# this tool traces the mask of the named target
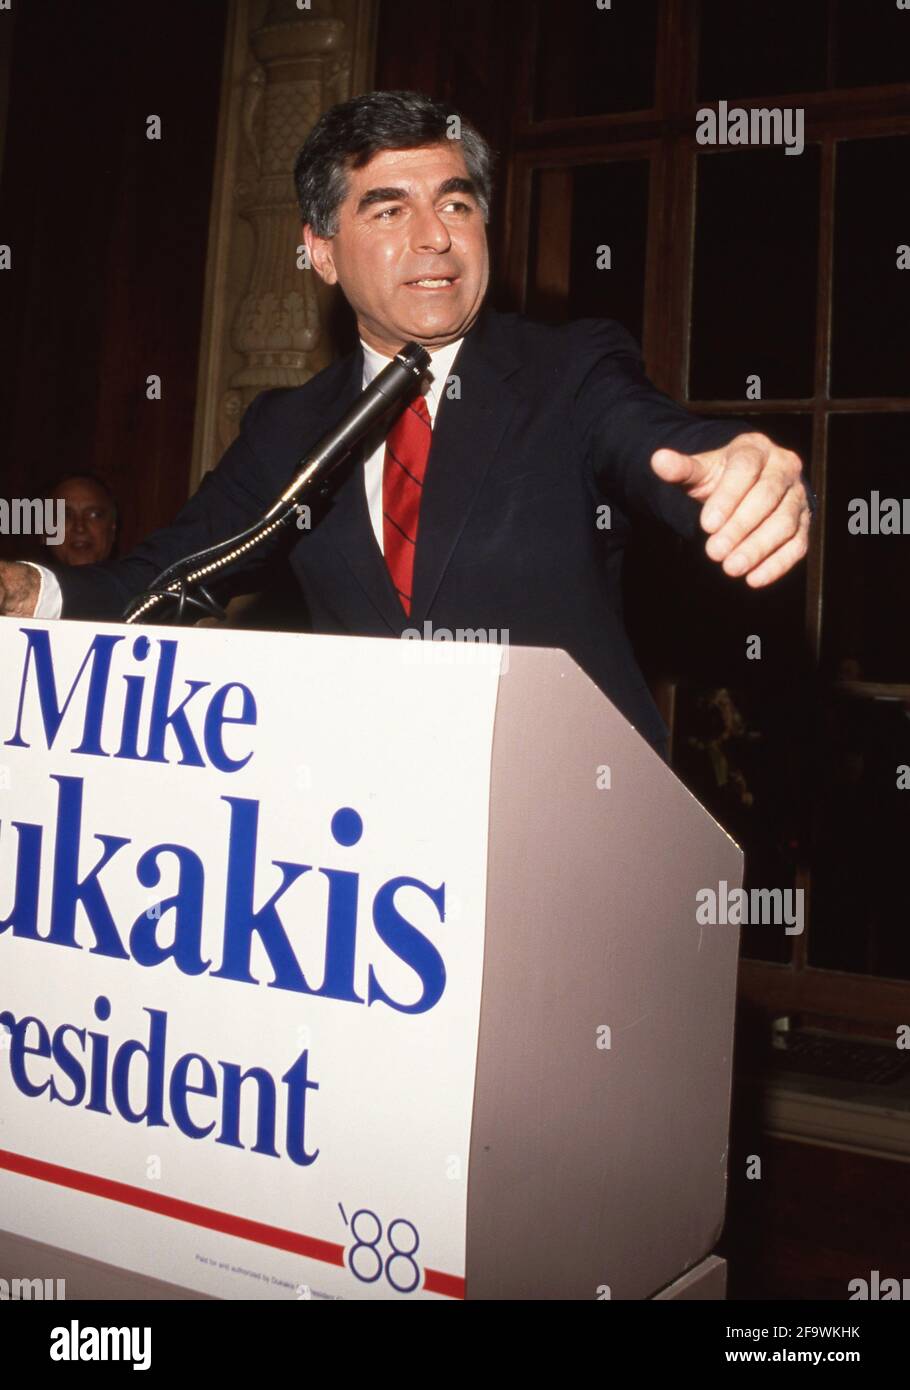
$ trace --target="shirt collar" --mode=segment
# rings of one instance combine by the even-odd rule
[[[438,404],[457,353],[464,339],[462,338],[431,352],[431,365],[424,379],[426,383],[426,393],[432,397],[434,406]],[[364,355],[363,387],[365,388],[381,370],[387,366],[392,359],[368,346],[361,337],[360,341]]]

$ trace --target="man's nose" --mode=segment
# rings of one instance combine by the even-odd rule
[[[412,244],[415,251],[427,250],[442,251],[447,250],[451,240],[448,228],[433,208],[420,212],[412,223]]]
[[[71,528],[75,533],[79,534],[87,530],[85,518],[79,513],[73,515],[71,522]]]

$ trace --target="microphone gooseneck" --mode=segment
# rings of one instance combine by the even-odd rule
[[[319,495],[327,495],[327,476],[348,456],[353,448],[377,423],[409,397],[431,362],[429,351],[416,342],[408,342],[367,387],[345,415],[300,462],[296,475],[261,519],[244,531],[181,559],[160,573],[146,591],[131,601],[123,615],[124,622],[134,623],[167,598],[178,603],[177,620],[181,620],[187,605],[223,619],[225,614],[201,582],[246,555],[296,516],[301,495],[318,487]],[[197,589],[200,596],[188,593],[191,585]]]

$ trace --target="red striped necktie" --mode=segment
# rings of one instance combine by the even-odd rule
[[[402,412],[387,435],[383,473],[383,545],[386,564],[406,614],[410,616],[413,587],[413,576],[421,497],[432,436],[432,429],[428,410],[424,397],[419,395]]]

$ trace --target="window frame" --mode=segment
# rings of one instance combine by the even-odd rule
[[[707,103],[696,100],[699,0],[661,0],[658,16],[654,106],[644,111],[532,121],[535,57],[543,14],[541,0],[535,0],[529,25],[518,31],[511,152],[504,202],[502,280],[511,304],[525,310],[528,283],[532,178],[537,170],[563,191],[539,228],[537,262],[545,262],[550,288],[568,287],[568,228],[571,224],[571,168],[584,164],[644,158],[650,160],[649,211],[646,254],[643,350],[651,379],[661,389],[701,413],[716,415],[810,414],[812,422],[812,452],[805,461],[819,504],[806,565],[804,635],[817,670],[820,658],[825,598],[824,536],[827,507],[829,421],[834,414],[910,412],[910,396],[836,399],[830,395],[836,146],[840,140],[910,135],[910,83],[812,92],[726,97],[731,107],[803,107],[805,114],[805,142],[820,145],[820,159],[816,333],[813,394],[804,398],[722,401],[689,397],[697,159],[748,147],[703,147],[695,142],[696,112]],[[810,914],[807,932],[790,938],[792,954],[788,965],[741,957],[739,983],[741,997],[765,1011],[809,1013],[888,1026],[906,1020],[910,999],[910,981],[812,967],[808,961],[808,941],[812,930],[810,866],[802,859],[794,883],[805,891]],[[829,0],[828,73],[833,71],[834,0]],[[673,695],[663,709],[673,731]]]

